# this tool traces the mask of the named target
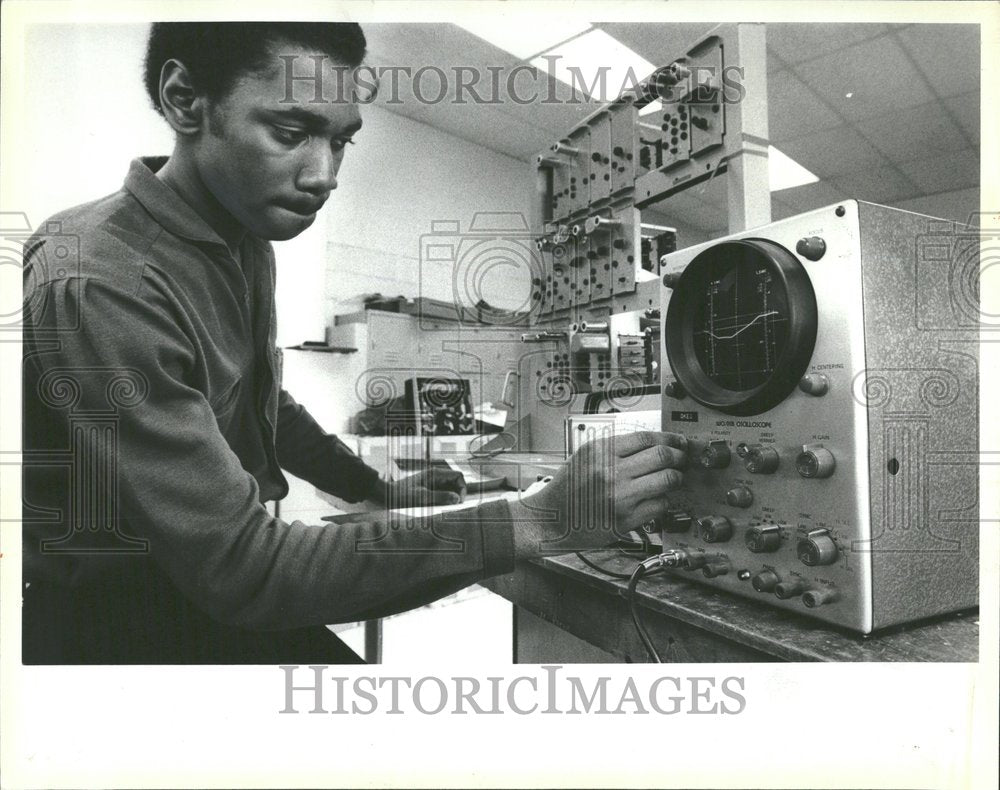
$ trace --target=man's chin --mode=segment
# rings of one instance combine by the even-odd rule
[[[279,221],[272,221],[254,231],[255,235],[269,241],[285,241],[296,237],[310,227],[316,219],[316,214],[306,215],[296,215],[292,212],[285,212],[290,216]]]

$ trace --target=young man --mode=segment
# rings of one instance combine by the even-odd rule
[[[120,192],[52,217],[26,249],[24,401],[25,431],[24,659],[26,663],[333,663],[359,660],[322,625],[378,617],[427,603],[554,546],[564,549],[605,545],[615,539],[610,524],[569,524],[564,503],[578,490],[606,490],[621,533],[666,511],[666,491],[678,484],[685,455],[682,436],[652,433],[583,448],[543,492],[521,503],[486,503],[448,518],[401,520],[384,511],[367,522],[329,526],[288,523],[269,515],[263,504],[288,493],[282,468],[345,500],[402,503],[456,501],[455,493],[428,490],[433,480],[387,483],[316,423],[280,386],[280,352],[275,348],[274,259],[269,241],[293,238],[310,225],[334,189],[346,147],[363,124],[357,101],[315,102],[315,84],[286,80],[286,64],[321,64],[330,86],[343,85],[344,73],[363,59],[366,42],[357,24],[154,24],[147,49],[146,84],[153,104],[177,134],[169,160],[134,160]],[[79,238],[79,261],[66,262],[67,239]]]

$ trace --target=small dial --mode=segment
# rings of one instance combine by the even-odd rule
[[[770,474],[775,472],[779,466],[780,460],[779,454],[773,447],[769,447],[758,445],[752,445],[747,448],[744,464],[747,471],[753,474]]]
[[[806,445],[796,459],[796,470],[801,477],[809,479],[816,478],[827,478],[832,475],[836,467],[836,459],[830,451],[821,445]]]
[[[727,442],[720,440],[712,440],[702,452],[700,458],[700,463],[704,468],[715,469],[721,469],[729,466],[731,459],[731,452]]]
[[[829,565],[835,562],[839,552],[836,544],[825,529],[811,533],[797,543],[797,554],[800,560],[807,566]]]
[[[723,542],[728,541],[732,536],[733,530],[731,522],[726,517],[720,516],[707,516],[700,519],[698,523],[698,529],[700,537],[705,541],[710,543]]]
[[[775,551],[781,546],[781,537],[779,528],[776,526],[767,526],[759,525],[748,528],[745,534],[745,542],[750,551],[757,553],[763,553]]]

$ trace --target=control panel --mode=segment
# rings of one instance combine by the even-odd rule
[[[684,575],[736,593],[865,632],[894,622],[975,605],[978,550],[975,467],[940,486],[929,469],[927,453],[956,451],[975,437],[977,392],[973,366],[941,362],[939,340],[898,317],[875,332],[870,322],[895,310],[912,310],[916,215],[850,201],[665,256],[662,277],[663,364],[662,428],[688,435],[690,451],[683,489],[671,493],[672,513],[659,527],[664,547],[687,549],[691,556]],[[874,402],[862,382],[884,358],[901,361],[879,373],[900,404],[912,399],[907,425],[923,422],[925,448],[899,441],[899,413]],[[924,371],[949,370],[948,385],[955,389],[947,409],[918,377]],[[951,522],[938,515],[961,501],[965,513]]]

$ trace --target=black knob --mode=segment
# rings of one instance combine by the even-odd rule
[[[723,440],[712,440],[702,452],[699,459],[702,467],[710,469],[722,469],[729,466],[731,459],[731,452],[728,443]]]
[[[799,541],[797,547],[797,553],[800,560],[807,566],[829,565],[835,562],[838,556],[838,547],[826,530],[818,530]]]
[[[780,548],[781,542],[780,529],[775,526],[766,526],[759,525],[748,528],[745,534],[745,542],[750,551],[757,553],[773,552]]]
[[[732,524],[725,516],[707,516],[699,519],[699,535],[705,541],[710,543],[723,542],[728,541],[732,536]]]
[[[662,527],[662,531],[668,533],[683,533],[690,530],[692,522],[691,516],[686,513],[679,512],[669,513],[664,520]]]
[[[801,238],[796,245],[796,252],[801,256],[812,261],[816,261],[822,258],[826,251],[826,242],[820,237],[816,236]]]
[[[685,397],[686,393],[683,386],[678,381],[671,381],[663,384],[663,393],[666,395],[675,399],[681,399]]]
[[[771,570],[765,569],[755,574],[751,579],[751,583],[755,591],[764,593],[773,591],[776,585],[780,582],[780,578]]]
[[[744,464],[747,471],[753,474],[770,474],[776,471],[780,462],[780,458],[776,450],[772,447],[767,447],[759,445],[753,445],[748,447],[745,455]]]

